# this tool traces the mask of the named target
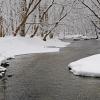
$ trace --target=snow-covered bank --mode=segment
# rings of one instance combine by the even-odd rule
[[[28,37],[22,37],[18,36],[16,37],[10,36],[6,36],[8,37],[0,38],[0,66],[2,63],[2,61],[7,60],[9,58],[14,58],[16,54],[17,55],[25,54],[34,53],[39,53],[54,52],[59,52],[60,48],[61,47],[65,47],[71,43],[66,43],[61,41],[57,39],[55,39],[47,40],[46,42],[41,39],[42,38],[36,37],[32,38]],[[0,67],[0,72],[3,72],[1,73],[0,74],[0,76],[2,76],[1,74],[3,74],[4,70],[5,72],[6,70],[7,69],[1,66]]]
[[[96,39],[96,36],[94,36],[88,35],[90,36],[86,35],[88,36],[84,35],[80,35],[79,34],[75,35],[68,35],[63,38],[67,39],[71,39],[75,41],[86,40]]]
[[[66,43],[56,39],[48,40],[46,42],[41,39],[38,37],[31,38],[27,37],[6,37],[4,38],[0,38],[0,54],[3,55],[8,58],[10,56],[18,55],[22,54],[33,53],[37,53],[52,52],[59,52],[59,50],[60,48],[58,47],[65,47],[69,44],[71,43]],[[54,47],[56,48],[53,48]]]
[[[97,55],[93,55],[79,60],[71,63],[68,65],[71,72],[74,72],[72,73],[76,75],[89,76],[96,77],[100,77],[100,54],[95,54]]]
[[[47,40],[46,42],[41,39],[38,37],[31,38],[27,37],[16,37],[8,36],[10,37],[0,38],[0,57],[1,55],[0,60],[2,56],[3,57],[6,58],[10,57],[14,57],[14,55],[18,55],[32,53],[38,53],[53,52],[59,52],[59,48],[60,49],[59,47],[66,47],[66,46],[70,44],[71,43],[66,43],[61,41],[57,39],[55,39]]]

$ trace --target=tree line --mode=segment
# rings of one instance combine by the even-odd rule
[[[63,0],[63,2],[58,2],[55,0],[48,0],[50,1],[42,0],[17,0],[19,4],[13,3],[16,1],[12,0],[8,0],[10,6],[6,7],[6,10],[10,10],[5,12],[10,12],[9,18],[10,20],[8,23],[8,27],[3,23],[7,24],[6,20],[5,22],[6,17],[4,18],[3,19],[4,15],[3,13],[4,9],[1,5],[0,9],[1,14],[0,17],[0,36],[4,36],[4,30],[8,31],[10,26],[11,28],[12,33],[15,37],[18,33],[19,34],[22,36],[26,36],[26,35],[30,29],[31,26],[32,30],[33,30],[30,35],[31,38],[38,34],[39,35],[43,38],[44,41],[46,41],[47,37],[53,38],[54,34],[55,36],[55,31],[60,25],[64,23],[64,20],[66,20],[67,17],[68,19],[71,15],[72,13],[72,17],[76,17],[73,15],[73,11],[77,4],[78,4],[82,5],[83,9],[82,7],[83,10],[85,6],[86,13],[87,12],[89,12],[89,14],[87,14],[87,18],[88,18],[90,22],[93,27],[97,37],[95,38],[98,38],[98,35],[100,28],[99,24],[100,20],[99,9],[100,11],[100,1],[98,0]],[[56,13],[55,11],[56,15],[51,17],[55,17],[55,21],[54,19],[52,23],[51,22],[50,24],[51,20],[49,20],[54,18],[50,18],[52,14],[53,8],[58,9]],[[33,19],[31,20],[33,21],[28,23],[29,19]],[[4,2],[4,1],[2,1],[1,4],[2,6]],[[12,4],[17,7],[15,7],[15,8],[10,4]],[[72,22],[66,23],[64,24],[68,24],[67,25]],[[78,29],[79,25],[77,25],[77,31]],[[86,30],[85,24],[84,26],[85,27],[84,29]],[[92,3],[87,3],[88,1]],[[26,27],[27,25],[28,24],[28,27]],[[86,10],[88,9],[89,11]],[[79,7],[78,9],[80,9]],[[15,20],[16,18],[16,22]],[[83,15],[82,16],[83,18]]]

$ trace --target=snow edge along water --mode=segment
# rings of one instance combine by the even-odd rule
[[[37,53],[46,53],[55,52],[59,52],[60,50],[60,48],[65,47],[71,43],[65,42],[60,41],[62,40],[54,39],[48,40],[45,42],[41,39],[39,38],[41,37],[28,38],[30,37],[24,37],[16,36],[18,37],[9,36],[5,36],[7,37],[0,38],[0,66],[4,60],[6,64],[6,60],[8,59],[15,58],[15,56],[24,54]],[[5,71],[6,73],[6,68],[5,68],[1,66],[0,67],[0,76],[2,76]]]
[[[75,75],[77,76],[81,76],[96,77],[100,77],[100,63],[99,58],[100,60],[100,54],[97,54],[87,57],[81,59],[70,63],[68,64],[68,68],[70,71],[71,72]]]

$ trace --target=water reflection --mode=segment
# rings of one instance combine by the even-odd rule
[[[6,85],[7,81],[7,78],[4,78],[0,80],[0,100],[7,100],[6,95],[7,83]]]

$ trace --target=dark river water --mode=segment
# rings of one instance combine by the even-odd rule
[[[100,100],[100,78],[83,77],[75,76],[71,73],[69,72],[68,67],[67,65],[71,62],[91,55],[100,53],[100,40],[88,40],[86,41],[80,41],[72,42],[72,44],[65,48],[62,48],[60,52],[58,53],[51,53],[37,54],[33,54],[18,56],[14,59],[10,61],[10,65],[6,74],[5,78],[0,81],[0,100]]]

